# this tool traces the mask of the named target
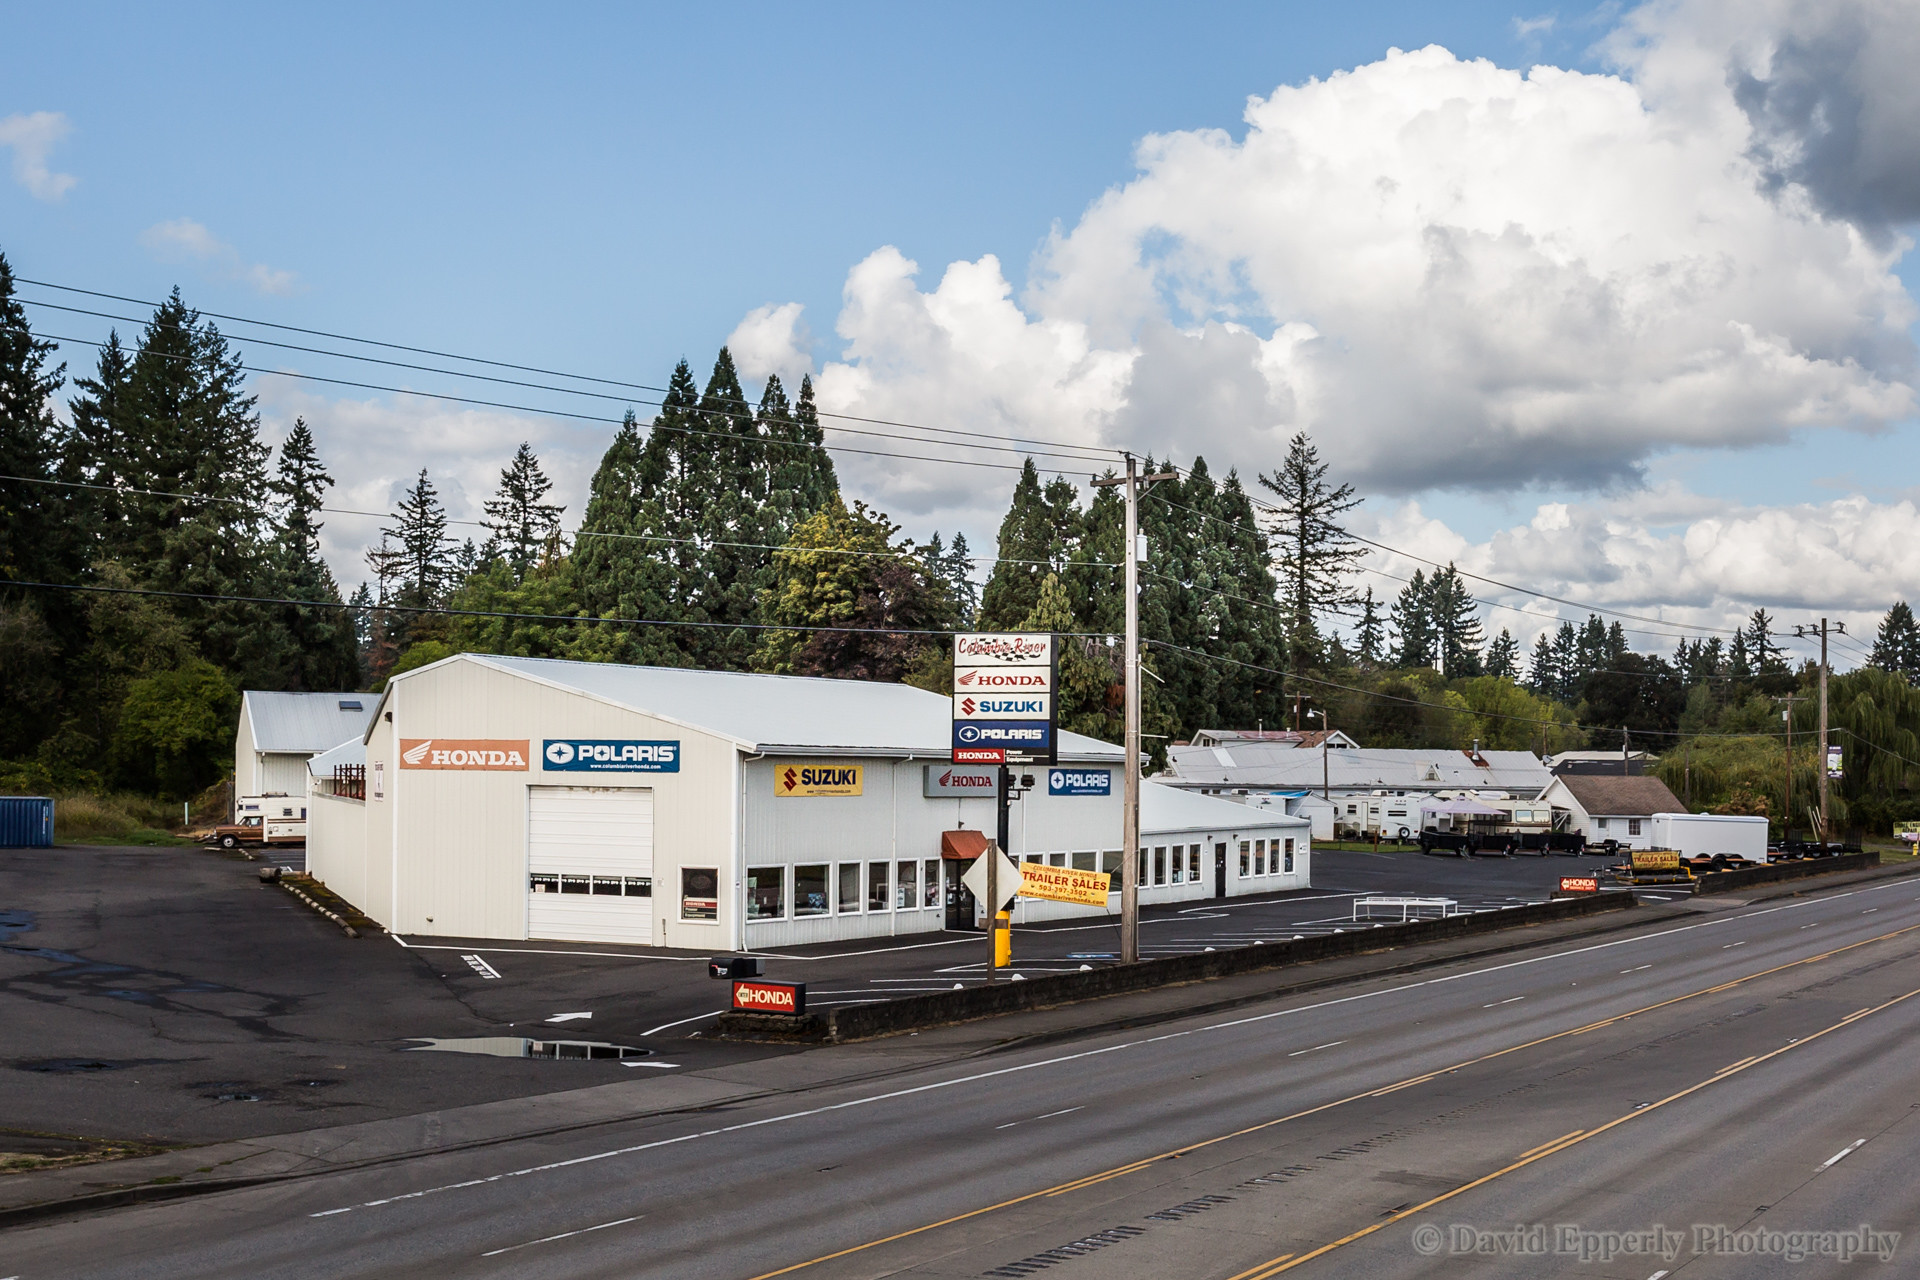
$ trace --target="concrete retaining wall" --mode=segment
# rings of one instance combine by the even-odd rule
[[[1697,878],[1694,890],[1695,896],[1726,892],[1752,886],[1875,867],[1880,864],[1880,856],[1876,851],[1857,854],[1823,857],[1701,875]]]
[[[840,1006],[800,1021],[809,1025],[789,1034],[841,1042],[870,1038],[1168,986],[1473,935],[1627,909],[1634,905],[1631,893],[1608,893],[1439,919],[1351,929],[1341,933],[1275,943],[1169,957],[1078,972],[1056,974],[861,1005]],[[719,1019],[718,1033],[758,1039],[767,1034],[763,1022],[746,1023],[742,1015],[726,1014]]]

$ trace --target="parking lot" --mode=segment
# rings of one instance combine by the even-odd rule
[[[724,1006],[726,987],[705,977],[705,955],[570,944],[347,936],[281,889],[258,881],[260,863],[201,849],[64,848],[0,853],[0,1020],[9,1030],[0,1073],[0,1110],[10,1131],[187,1142],[324,1127],[789,1053],[791,1048],[723,1043],[698,1034]],[[1365,894],[1440,896],[1475,911],[1545,898],[1562,874],[1600,866],[1602,858],[1451,859],[1385,852],[1316,852],[1314,890],[1145,911],[1141,951],[1147,957],[1268,942],[1352,927],[1352,901]],[[986,982],[983,934],[940,933],[784,950],[765,957],[769,975],[808,982],[811,1005],[823,1006]],[[1083,919],[1015,930],[1015,972],[1034,974],[1112,962],[1119,943],[1114,922]],[[624,1056],[553,1061],[523,1056],[532,1041],[549,1053],[582,1054],[588,1042],[627,1046]]]

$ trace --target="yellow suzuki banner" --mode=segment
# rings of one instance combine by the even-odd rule
[[[1108,901],[1110,875],[1106,872],[1100,872],[1028,862],[1020,864],[1022,882],[1019,890],[1020,896],[1105,907]]]
[[[777,797],[814,796],[858,796],[862,794],[862,765],[815,764],[793,764],[780,766],[775,773],[775,793]]]

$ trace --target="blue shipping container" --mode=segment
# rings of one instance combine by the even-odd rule
[[[54,842],[54,800],[46,797],[0,796],[0,848],[51,847]]]

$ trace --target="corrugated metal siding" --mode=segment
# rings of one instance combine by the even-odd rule
[[[297,796],[304,792],[307,778],[306,763],[310,757],[304,754],[271,753],[260,756],[258,783],[260,790],[250,794],[283,794]]]
[[[355,693],[300,693],[245,691],[242,720],[250,726],[246,733],[252,752],[316,754],[364,732],[378,702],[378,695]],[[360,710],[340,710],[340,702],[359,703]]]
[[[233,798],[258,793],[258,759],[255,751],[251,718],[243,697],[243,704],[238,721],[235,745],[235,760],[233,778]]]
[[[373,726],[366,745],[367,755],[364,874],[366,878],[366,901],[359,904],[368,915],[390,930],[398,929],[394,911],[393,890],[394,831],[396,815],[394,726],[383,718]]]
[[[732,743],[473,662],[450,662],[397,680],[389,705],[396,723],[379,725],[368,753],[370,779],[380,736],[528,739],[531,765],[527,772],[465,772],[388,769],[387,786],[398,802],[400,851],[396,927],[403,932],[498,938],[525,938],[527,899],[527,789],[530,785],[645,787],[655,796],[655,943],[708,951],[729,947],[737,897],[732,888]],[[542,738],[676,739],[682,746],[678,773],[589,774],[545,771],[539,756]],[[689,866],[717,868],[722,882],[720,919],[711,923],[679,921],[680,869]]]
[[[0,848],[26,848],[51,847],[54,842],[55,805],[51,798],[46,797],[0,796]]]

